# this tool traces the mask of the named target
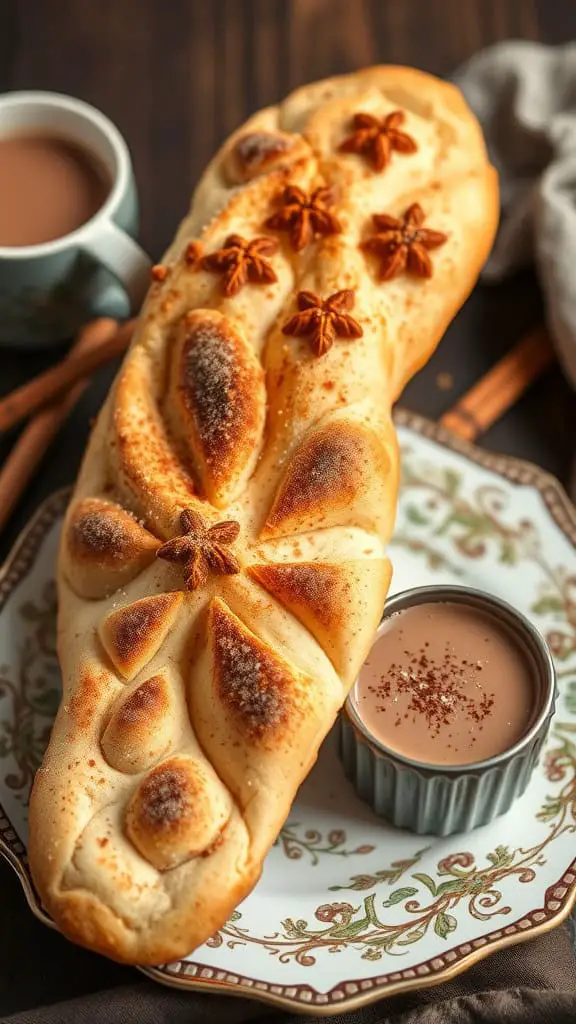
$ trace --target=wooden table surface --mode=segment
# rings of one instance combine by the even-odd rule
[[[118,124],[132,151],[141,200],[143,244],[156,259],[168,243],[186,207],[193,184],[216,147],[235,126],[257,108],[280,100],[290,89],[311,80],[380,61],[413,64],[440,75],[447,75],[477,50],[500,39],[520,38],[560,44],[576,37],[576,4],[571,0],[93,0],[6,0],[0,3],[0,90],[40,88],[75,94],[101,108]],[[502,286],[477,289],[450,329],[432,362],[407,389],[404,404],[435,418],[541,317],[540,299],[533,275],[528,271]],[[0,1014],[132,980],[135,974],[73,947],[37,923],[27,909],[15,878],[4,863],[0,864]],[[552,369],[483,441],[490,447],[532,459],[565,479],[571,462],[575,398],[558,371]],[[0,542],[2,554],[39,501],[57,486],[72,481],[87,435],[89,418],[97,411],[113,374],[111,369],[100,372],[67,426]],[[5,392],[54,358],[54,354],[19,355],[0,353],[0,391]],[[450,394],[437,388],[437,373],[449,371],[455,382]]]
[[[217,145],[255,109],[279,101],[292,89],[308,81],[378,62],[409,63],[438,75],[449,75],[458,64],[494,40],[517,37],[556,43],[576,36],[576,5],[570,0],[162,0],[28,0],[0,6],[0,90],[40,88],[73,93],[101,108],[119,125],[132,151],[142,199],[142,241],[149,250],[158,255],[168,243],[188,200],[190,190]]]

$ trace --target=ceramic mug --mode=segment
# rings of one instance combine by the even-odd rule
[[[0,95],[0,137],[16,133],[51,134],[71,140],[93,156],[106,171],[111,183],[110,190],[102,206],[90,220],[65,236],[50,242],[19,247],[0,246],[0,344],[39,347],[70,336],[89,318],[104,315],[121,319],[138,310],[148,287],[151,261],[135,240],[138,229],[138,202],[132,166],[127,146],[118,130],[106,116],[83,101],[55,93],[26,91]]]

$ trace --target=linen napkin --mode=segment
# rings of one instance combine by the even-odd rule
[[[544,296],[547,321],[561,362],[572,383],[576,381],[576,43],[554,48],[524,41],[513,41],[496,45],[476,55],[457,72],[454,79],[482,124],[492,160],[500,175],[502,222],[493,252],[484,270],[484,281],[499,281],[523,265],[534,261]]]

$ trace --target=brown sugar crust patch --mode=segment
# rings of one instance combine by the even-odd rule
[[[262,537],[297,532],[306,528],[328,526],[340,521],[340,514],[343,509],[350,509],[350,521],[354,523],[354,503],[368,487],[371,479],[385,469],[386,453],[371,430],[362,424],[343,419],[331,422],[311,432],[298,449],[288,466],[262,532]]]
[[[71,734],[74,738],[79,735],[90,733],[96,727],[103,702],[117,685],[116,680],[103,667],[96,667],[87,662],[81,666],[74,691],[67,705]]]
[[[194,483],[174,448],[156,402],[157,379],[159,368],[147,362],[144,351],[136,350],[132,358],[123,366],[116,386],[114,399],[112,459],[122,489],[126,491],[131,505],[135,505],[140,515],[159,527],[161,531],[167,532],[171,518],[166,509],[166,494],[170,495],[171,505],[183,507],[190,504],[195,492]]]
[[[233,178],[239,182],[248,181],[264,172],[269,170],[295,146],[294,136],[278,132],[260,130],[246,133],[238,138],[231,152],[230,171]]]
[[[352,681],[356,667],[351,652],[359,645],[363,647],[368,645],[376,628],[391,576],[391,565],[386,557],[345,561],[335,564],[323,562],[255,565],[248,568],[247,572],[283,605],[299,619],[319,642],[339,673],[347,681]]]
[[[254,462],[261,439],[266,401],[263,371],[251,347],[222,314],[208,310],[200,310],[184,317],[178,332],[168,399],[176,410],[181,438],[186,439],[191,459],[206,497],[219,507],[223,507],[235,493]]]
[[[225,178],[232,185],[245,184],[261,176],[281,173],[290,166],[294,166],[298,160],[310,155],[309,145],[303,137],[277,130],[267,130],[262,126],[252,130],[241,132],[235,136],[224,157],[222,169]]]
[[[179,756],[171,759],[152,769],[140,784],[129,805],[126,817],[126,830],[128,837],[143,856],[159,870],[168,870],[204,852],[213,846],[229,818],[232,804],[229,795],[216,778],[203,765],[189,757]]]
[[[162,645],[174,621],[183,597],[181,592],[173,592],[142,599],[109,614],[100,626],[100,635],[103,645],[117,670],[124,678],[130,679],[140,671]]]
[[[172,716],[177,714],[169,681],[160,673],[144,681],[125,698],[113,713],[102,736],[101,745],[106,761],[114,768],[125,773],[134,773],[146,770],[166,753],[172,739],[173,727]]]
[[[74,590],[85,598],[101,598],[107,596],[132,579],[153,561],[159,543],[156,538],[146,530],[122,507],[112,502],[95,498],[85,498],[75,505],[67,522],[65,548],[65,566],[68,578]]]
[[[240,622],[221,601],[215,600],[210,608],[208,629],[214,651],[214,687],[221,704],[234,720],[238,729],[253,742],[268,741],[278,733],[283,732],[295,711],[297,682],[295,676],[284,661]]]
[[[314,619],[326,629],[340,629],[346,617],[351,596],[351,584],[339,566],[325,563],[296,563],[298,564],[252,566],[247,570],[251,575],[286,606],[292,610],[309,610]]]

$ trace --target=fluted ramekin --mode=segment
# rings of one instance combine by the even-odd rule
[[[548,648],[542,636],[529,620],[507,603],[476,589],[459,586],[427,586],[404,591],[387,602],[382,624],[393,614],[415,605],[438,602],[462,604],[484,612],[511,630],[533,664],[536,689],[533,714],[526,732],[513,746],[490,758],[460,766],[420,763],[387,747],[369,732],[358,711],[353,687],[340,718],[340,754],[347,777],[352,781],[359,795],[371,805],[375,812],[399,828],[405,828],[420,834],[447,835],[471,830],[506,812],[527,787],[549,729],[555,707],[556,681],[554,665]]]

